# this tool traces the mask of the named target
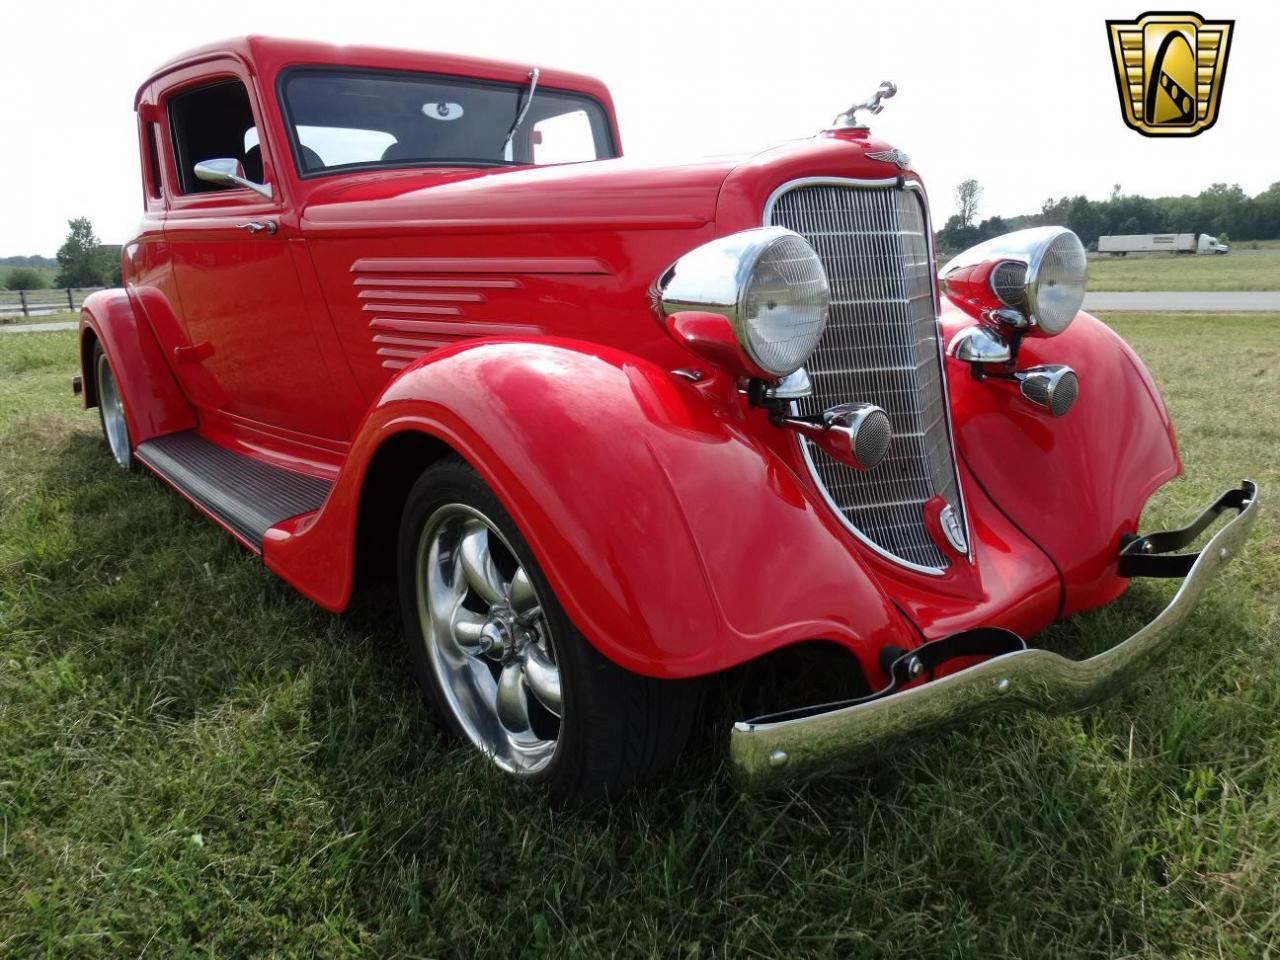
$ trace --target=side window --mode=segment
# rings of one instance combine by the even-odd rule
[[[533,128],[531,137],[533,162],[539,165],[588,161],[597,158],[596,142],[590,118],[585,110],[580,109],[549,117],[537,123]]]
[[[239,160],[248,179],[260,183],[264,177],[261,150],[247,92],[239,80],[225,80],[178,94],[170,99],[168,109],[181,191],[185,193],[202,193],[234,188],[233,186],[197,180],[193,172],[196,164],[207,160],[229,158]]]
[[[161,180],[161,171],[159,159],[157,138],[158,134],[158,125],[153,122],[145,122],[144,127],[144,135],[147,167],[145,181],[146,194],[153,199],[161,199],[162,195]]]

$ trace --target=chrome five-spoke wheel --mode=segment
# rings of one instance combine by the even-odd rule
[[[122,467],[130,467],[132,455],[132,447],[123,403],[115,376],[105,352],[99,345],[96,350],[95,373],[99,406],[104,436],[114,459]]]
[[[416,554],[417,605],[423,640],[447,703],[466,736],[506,771],[520,775],[535,775],[550,762],[557,748],[563,711],[560,672],[544,609],[529,575],[493,521],[471,506],[453,502],[436,508],[423,527]]]

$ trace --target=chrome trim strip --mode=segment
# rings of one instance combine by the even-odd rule
[[[764,209],[763,220],[764,226],[769,226],[775,205],[781,196],[796,189],[811,186],[843,186],[863,188],[887,188],[896,187],[904,178],[896,177],[877,179],[859,179],[832,177],[807,177],[788,181],[774,190],[767,200]]]
[[[1168,649],[1172,637],[1224,565],[1240,550],[1256,519],[1260,505],[1256,485],[1248,480],[1241,486],[1246,496],[1239,513],[1211,538],[1200,553],[1171,601],[1156,617],[1124,641],[1088,659],[1075,661],[1038,647],[994,657],[967,669],[873,700],[779,722],[736,722],[730,736],[730,757],[740,781],[749,788],[765,787],[790,779],[858,765],[885,754],[893,744],[925,735],[956,723],[1014,709],[1054,713],[1072,712],[1096,704],[1142,674]]]
[[[867,189],[908,189],[917,192],[923,215],[931,262],[930,283],[934,305],[937,358],[943,401],[943,407],[960,511],[963,517],[967,551],[965,555],[970,564],[974,563],[974,537],[963,485],[955,441],[943,333],[940,317],[940,292],[938,284],[931,215],[924,188],[917,180],[900,177],[864,179],[824,176],[815,176],[795,179],[782,184],[771,193],[764,206],[763,223],[769,227],[777,201],[792,190],[814,186],[837,186]],[[862,543],[876,553],[900,567],[931,576],[945,576],[947,568],[920,565],[893,554],[873,541],[851,522],[827,490],[807,443],[798,434],[796,438],[811,476],[824,500],[840,522]],[[793,402],[792,413],[799,414]]]

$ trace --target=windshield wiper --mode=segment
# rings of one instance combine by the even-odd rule
[[[536,91],[541,69],[535,66],[528,75],[530,83],[527,96],[505,138],[500,152],[505,154],[507,148],[510,144],[516,132],[524,120],[531,106]]]

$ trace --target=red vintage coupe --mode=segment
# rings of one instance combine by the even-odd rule
[[[879,112],[891,83],[813,137],[748,157],[658,167],[625,161],[608,89],[592,78],[522,64],[251,37],[203,47],[160,67],[136,94],[144,219],[123,253],[125,286],[90,297],[80,323],[83,402],[97,407],[114,461],[152,470],[317,605],[341,612],[365,576],[397,576],[413,670],[450,727],[504,770],[569,803],[611,794],[670,765],[689,735],[700,678],[806,644],[836,651],[853,696],[743,720],[730,731],[730,760],[749,784],[764,784],[865,760],[890,744],[996,708],[1080,709],[1147,667],[1254,522],[1259,496],[1247,480],[1182,530],[1138,535],[1145,500],[1181,469],[1172,426],[1153,379],[1124,341],[1081,308],[1088,263],[1077,236],[1054,226],[1009,233],[936,269],[925,190],[907,155],[872,136],[858,114]],[[1090,660],[1070,661],[1022,640],[1069,614],[1114,601],[1135,575],[1185,578],[1172,603],[1136,635]],[[1181,552],[1221,513],[1230,518],[1199,552]]]

